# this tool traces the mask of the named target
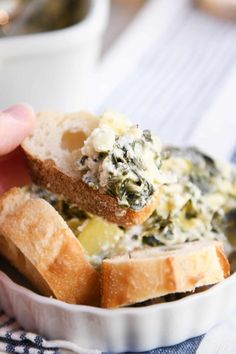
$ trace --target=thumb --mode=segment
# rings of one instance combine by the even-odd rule
[[[4,155],[14,150],[17,146],[21,144],[25,137],[30,134],[33,130],[35,122],[35,116],[33,111],[31,107],[27,105],[20,104],[12,107],[4,111],[0,111],[0,156]]]

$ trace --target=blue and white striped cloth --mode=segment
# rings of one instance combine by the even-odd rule
[[[175,144],[198,144],[204,149],[212,153],[223,152],[220,157],[226,157],[236,163],[236,102],[235,98],[236,86],[236,24],[229,22],[224,22],[210,17],[192,7],[189,0],[150,0],[137,19],[138,23],[131,25],[130,34],[118,44],[119,50],[111,50],[110,58],[114,59],[112,63],[104,59],[104,68],[99,71],[97,84],[92,85],[96,88],[94,97],[98,100],[91,105],[98,113],[108,108],[122,112],[142,125],[155,131],[165,141]],[[48,341],[37,334],[27,333],[13,320],[0,313],[0,352],[37,354],[66,353],[92,354],[91,350],[82,349],[71,343],[63,341]],[[218,326],[205,335],[190,339],[180,344],[174,346],[152,350],[148,354],[236,354],[236,314],[227,322]],[[232,71],[235,77],[228,91],[225,85],[233,76]],[[131,69],[127,75],[122,74],[128,65]],[[146,46],[142,56],[139,46]],[[150,42],[149,48],[145,42]],[[102,353],[97,350],[93,353]],[[113,88],[108,90],[109,85]],[[139,56],[138,61],[134,59]]]
[[[28,333],[21,329],[17,322],[12,318],[7,317],[3,312],[0,312],[0,352],[7,353],[17,353],[40,354],[57,354],[60,352],[56,346],[52,345],[45,340],[41,336],[30,333]]]

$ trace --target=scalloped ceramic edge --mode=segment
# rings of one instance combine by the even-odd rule
[[[14,316],[21,325],[27,330],[38,333],[50,339],[62,339],[70,341],[87,349],[99,349],[103,351],[146,351],[157,347],[173,345],[189,338],[203,334],[215,325],[227,318],[236,308],[236,273],[222,282],[201,293],[191,295],[185,298],[172,302],[137,308],[124,308],[112,310],[80,305],[70,305],[54,299],[41,296],[15,283],[4,273],[0,271],[0,306],[10,316]]]

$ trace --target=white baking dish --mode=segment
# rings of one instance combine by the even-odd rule
[[[35,110],[45,110],[50,109],[54,110],[67,111],[78,110],[83,103],[90,75],[97,61],[101,45],[102,38],[108,18],[109,0],[88,0],[89,8],[86,17],[76,25],[60,30],[46,33],[32,34],[21,36],[5,38],[0,38],[0,107],[4,108],[18,102],[27,102],[31,104]]]
[[[54,299],[41,296],[15,283],[4,273],[0,271],[0,306],[10,316],[14,316],[21,325],[27,330],[38,333],[50,339],[62,339],[67,340],[87,349],[99,349],[103,351],[144,351],[163,346],[169,346],[206,332],[215,325],[225,319],[236,310],[236,273],[221,283],[203,292],[189,296],[177,301],[137,308],[126,308],[111,310],[79,305],[70,305]]]

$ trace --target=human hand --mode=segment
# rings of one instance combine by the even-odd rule
[[[30,178],[27,172],[24,154],[19,146],[26,136],[30,134],[33,130],[35,122],[35,116],[33,111],[28,105],[16,105],[4,111],[0,111],[0,194],[14,186],[21,186],[30,182]]]
[[[9,16],[6,11],[2,10],[0,10],[0,26],[3,26],[7,24],[9,20]]]

